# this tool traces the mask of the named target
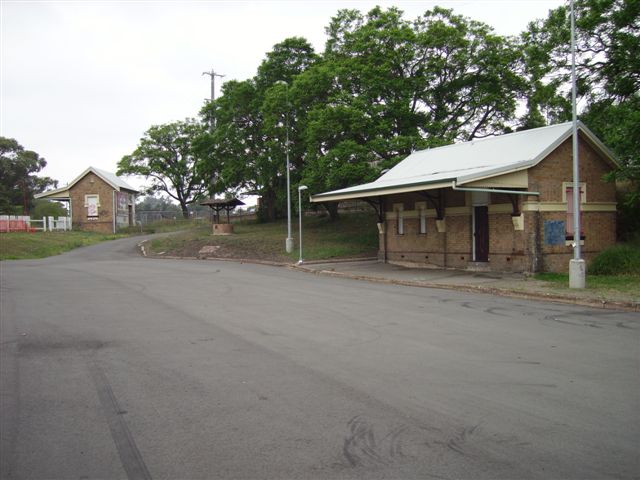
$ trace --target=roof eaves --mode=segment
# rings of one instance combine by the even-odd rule
[[[69,196],[69,188],[70,187],[67,186],[63,187],[48,191],[39,193],[34,195],[34,198],[38,199],[42,198],[46,198],[50,197],[57,196],[62,193],[66,193],[66,195],[61,195],[58,197],[63,198],[68,198]]]
[[[620,166],[620,164],[616,156],[589,128],[580,121],[578,121],[578,127],[585,135],[590,142],[597,148],[598,148],[613,167],[616,168]]]
[[[400,193],[405,193],[423,190],[429,190],[446,187],[450,187],[454,178],[448,178],[446,179],[441,179],[428,182],[418,182],[410,184],[395,185],[391,185],[383,187],[362,189],[354,191],[350,189],[346,189],[323,193],[311,196],[310,201],[314,203],[329,201],[336,201],[360,198],[364,198],[382,195],[390,195]]]

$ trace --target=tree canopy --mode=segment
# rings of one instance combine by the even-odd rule
[[[135,151],[131,154],[123,157],[118,164],[117,174],[140,175],[151,181],[146,193],[164,192],[177,201],[181,208],[184,218],[189,218],[188,205],[200,199],[211,187],[212,172],[207,169],[211,164],[204,161],[205,155],[203,145],[207,127],[203,123],[189,120],[151,127],[144,135]]]
[[[565,121],[570,118],[570,30],[567,4],[549,12],[549,17],[532,22],[519,37],[498,36],[490,26],[438,6],[409,21],[399,9],[377,7],[366,13],[350,9],[339,10],[326,26],[327,39],[323,53],[316,53],[305,38],[286,38],[269,51],[251,79],[224,82],[221,96],[201,109],[201,121],[155,127],[148,131],[135,153],[122,159],[119,172],[145,175],[153,180],[152,189],[166,191],[183,205],[205,192],[249,192],[261,196],[260,214],[265,220],[284,216],[286,196],[286,157],[288,151],[292,189],[303,183],[316,193],[370,181],[415,150]],[[615,176],[632,181],[637,195],[640,119],[639,9],[638,0],[576,0],[578,43],[578,78],[581,118],[615,152],[623,165]]]
[[[609,176],[610,180],[625,180],[629,182],[628,193],[624,201],[640,211],[640,55],[640,2],[636,0],[576,0],[574,5],[576,17],[576,64],[578,91],[581,109],[579,116],[600,139],[613,150],[621,164],[620,168]],[[571,63],[570,38],[570,11],[568,4],[549,12],[549,17],[531,23],[522,37],[523,47],[529,54],[527,65],[536,80],[533,96],[533,111],[554,111],[553,106],[557,107],[548,120],[565,120],[569,118],[568,88]]]
[[[27,150],[14,139],[0,136],[0,212],[13,215],[17,209],[21,209],[26,216],[34,205],[34,195],[42,192],[48,188],[57,186],[57,181],[47,177],[42,177],[35,175],[46,166],[47,161],[34,151]]]

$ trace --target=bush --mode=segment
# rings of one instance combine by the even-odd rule
[[[640,242],[632,242],[634,243],[621,244],[611,247],[603,251],[595,257],[591,264],[589,271],[595,275],[640,275]]]
[[[640,198],[638,198],[634,201],[628,200],[629,196],[625,197],[620,193],[618,194],[617,229],[617,234],[618,240],[624,242],[635,241],[640,239]],[[640,247],[640,242],[638,242],[638,247]],[[627,201],[624,201],[626,197]]]
[[[31,218],[38,219],[47,216],[62,217],[67,215],[67,211],[65,207],[60,203],[46,200],[39,199],[34,201],[34,207],[31,209],[30,214]]]

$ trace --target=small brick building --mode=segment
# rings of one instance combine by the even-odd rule
[[[566,272],[573,254],[573,219],[572,123],[565,123],[505,135],[415,152],[375,181],[367,184],[312,196],[312,202],[318,203],[363,198],[378,209],[380,241],[379,258],[383,261],[436,267],[519,272]],[[582,257],[588,262],[599,252],[616,242],[616,209],[615,184],[603,182],[603,175],[616,167],[613,155],[589,129],[579,122],[579,177]]]
[[[108,233],[115,233],[118,228],[134,225],[135,218],[135,200],[138,192],[116,175],[90,166],[67,186],[36,195],[36,198],[68,202],[72,221],[72,228],[81,230]]]

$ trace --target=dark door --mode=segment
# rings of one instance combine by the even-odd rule
[[[476,206],[474,210],[475,260],[477,262],[488,262],[489,246],[488,210],[488,206]]]

